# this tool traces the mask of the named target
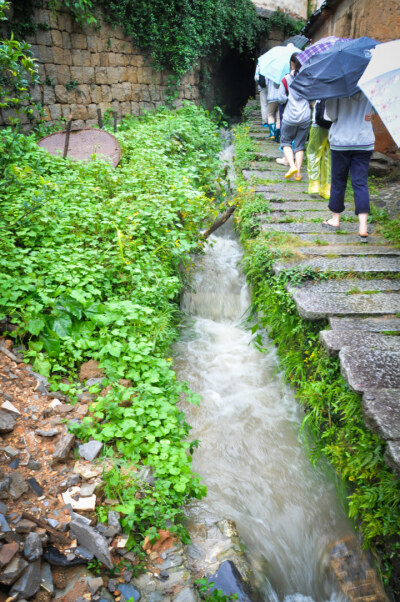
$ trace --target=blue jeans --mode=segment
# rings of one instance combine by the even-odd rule
[[[355,208],[355,214],[370,212],[368,182],[368,173],[369,161],[373,151],[363,151],[351,150],[345,151],[331,150],[332,163],[331,168],[331,191],[329,203],[329,208],[332,212],[337,213],[343,212],[345,207],[344,200],[348,176],[350,172],[352,186],[354,194]]]

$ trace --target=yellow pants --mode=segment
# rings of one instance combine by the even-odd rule
[[[326,199],[330,198],[331,165],[330,148],[328,138],[329,130],[316,126],[312,126],[310,130],[309,141],[307,148],[307,168],[309,180],[309,185],[308,190],[309,194],[317,194]]]

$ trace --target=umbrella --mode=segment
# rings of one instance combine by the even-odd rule
[[[298,54],[297,58],[302,65],[306,63],[314,54],[318,54],[324,52],[330,48],[334,45],[339,42],[351,41],[353,38],[341,38],[334,36],[329,36],[321,39],[308,47],[302,52]]]
[[[260,73],[277,84],[280,84],[282,79],[290,70],[290,58],[298,49],[291,43],[286,46],[276,46],[274,47],[264,54],[258,59],[259,65]]]
[[[378,45],[372,52],[372,58],[360,80],[358,81],[358,85],[370,101],[379,115],[398,146],[400,147],[400,40],[395,40]]]
[[[309,100],[348,97],[360,91],[357,84],[371,58],[371,51],[379,42],[366,36],[355,40],[337,43],[327,50],[319,54],[314,54],[301,69],[290,86],[301,95]]]
[[[302,50],[309,41],[309,40],[310,39],[305,36],[299,34],[299,35],[292,36],[290,37],[283,43],[285,46],[291,43],[291,44],[295,45],[298,49]]]

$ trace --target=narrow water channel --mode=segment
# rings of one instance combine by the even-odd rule
[[[340,601],[341,597],[327,570],[327,547],[353,531],[340,505],[333,479],[312,467],[299,440],[299,431],[303,415],[295,400],[293,391],[283,383],[272,342],[263,353],[253,345],[251,332],[245,327],[244,318],[250,304],[250,292],[240,267],[242,251],[229,222],[213,236],[204,255],[196,259],[192,285],[183,295],[182,308],[187,315],[180,340],[175,349],[175,365],[180,378],[189,382],[193,390],[202,396],[202,405],[185,407],[188,422],[192,425],[191,438],[198,438],[201,444],[194,454],[193,467],[202,477],[209,491],[206,499],[193,503],[188,511],[190,521],[207,523],[226,518],[234,519],[245,546],[261,599],[266,601],[305,602]]]

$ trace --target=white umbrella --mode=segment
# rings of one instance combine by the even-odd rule
[[[400,148],[400,40],[394,40],[389,42],[377,45],[372,51],[371,49],[372,57],[366,69],[357,84],[370,101],[396,143]]]

